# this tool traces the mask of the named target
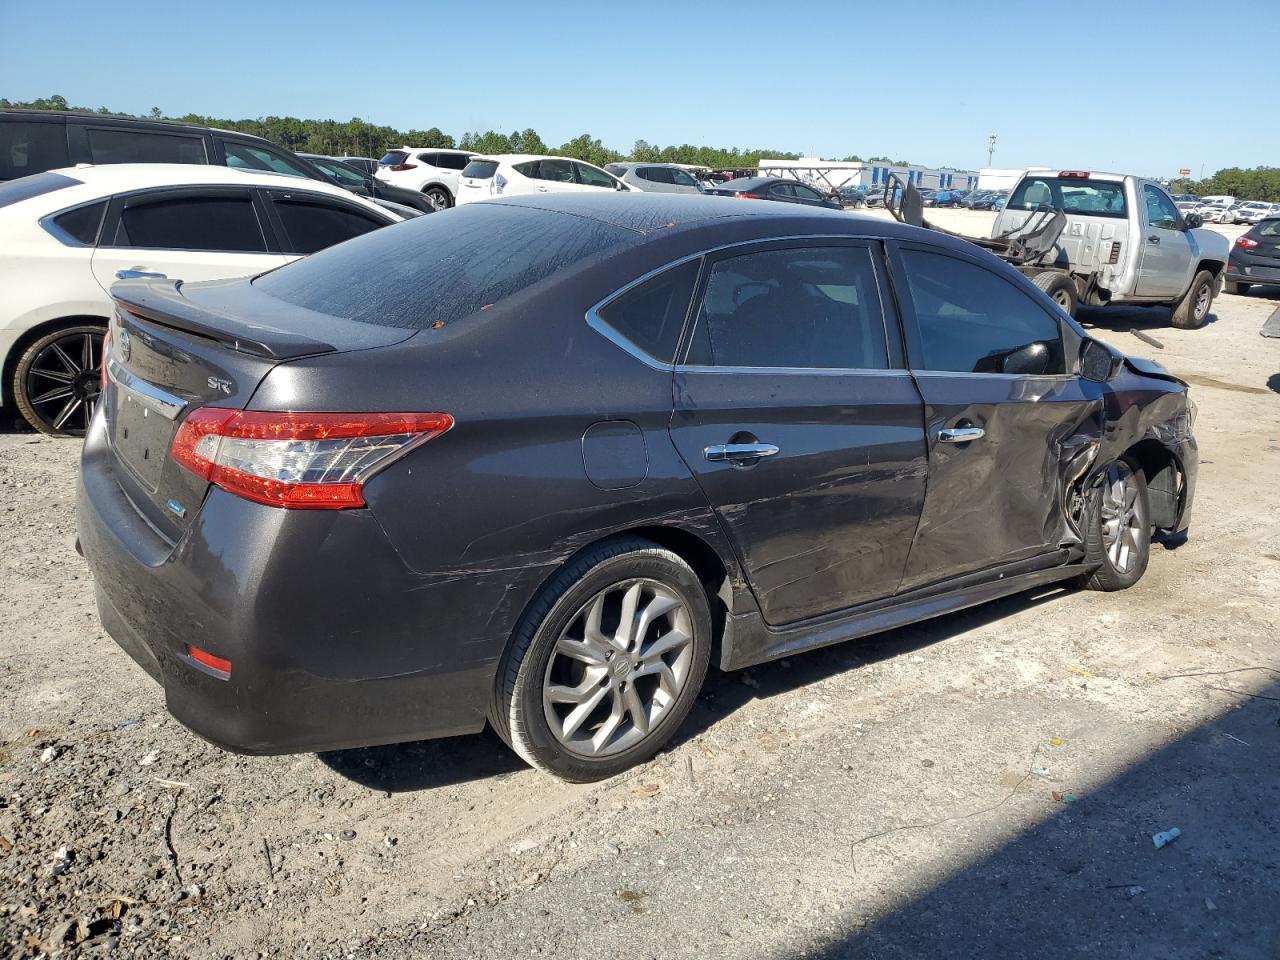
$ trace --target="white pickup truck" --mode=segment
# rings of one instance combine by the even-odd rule
[[[1079,303],[1094,306],[1117,304],[1167,304],[1173,308],[1172,324],[1182,328],[1198,328],[1206,321],[1214,296],[1221,288],[1231,245],[1224,236],[1202,227],[1198,214],[1180,212],[1170,195],[1156,182],[1120,174],[1032,169],[1022,175],[993,226],[992,241],[1006,241],[1033,227],[1051,211],[1060,211],[1066,219],[1056,240],[1031,261],[1014,264],[1071,314]]]

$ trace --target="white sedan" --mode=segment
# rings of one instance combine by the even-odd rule
[[[48,171],[0,184],[0,402],[13,402],[30,425],[49,435],[83,435],[97,401],[102,336],[113,307],[109,289],[116,280],[132,276],[194,281],[255,275],[334,244],[401,220],[395,213],[337,187],[315,181],[209,165],[169,164],[115,164]]]
[[[602,169],[586,162],[562,157],[519,154],[503,154],[488,156],[473,156],[461,175],[456,203],[461,204],[491,197],[554,192],[572,192],[595,193],[606,191],[635,191],[633,187]]]

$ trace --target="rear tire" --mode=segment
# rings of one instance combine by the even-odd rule
[[[1171,321],[1174,327],[1182,329],[1197,329],[1203,326],[1209,314],[1212,304],[1214,289],[1214,278],[1211,273],[1203,270],[1197,273],[1184,297],[1173,308]]]
[[[1246,295],[1251,287],[1251,284],[1231,281],[1225,284],[1225,289],[1227,293],[1240,296]]]
[[[452,198],[447,190],[441,187],[432,187],[423,191],[425,195],[437,211],[449,209],[453,204]]]
[[[1139,581],[1147,568],[1150,551],[1150,514],[1147,487],[1141,467],[1128,457],[1106,466],[1101,482],[1087,494],[1083,520],[1085,563],[1095,566],[1094,571],[1083,579],[1082,585],[1089,589],[1107,591],[1127,589]]]
[[[11,386],[16,405],[23,418],[37,431],[50,436],[83,436],[98,402],[102,343],[106,328],[106,323],[80,323],[51,331],[30,344],[23,352],[15,366]]]
[[[1068,275],[1054,271],[1046,271],[1032,276],[1032,282],[1043,291],[1070,316],[1074,318],[1078,305],[1078,295],[1074,281]]]
[[[712,624],[707,593],[690,566],[679,555],[638,537],[622,537],[598,544],[567,566],[548,583],[526,612],[499,667],[489,720],[497,733],[526,761],[541,771],[571,782],[590,782],[611,777],[652,758],[674,734],[688,714],[701,687],[710,659]]]

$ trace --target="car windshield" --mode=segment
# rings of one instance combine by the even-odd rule
[[[80,185],[82,181],[60,174],[49,173],[39,173],[0,184],[0,208],[70,186]]]
[[[1124,218],[1128,215],[1123,183],[1079,178],[1036,176],[1021,180],[1006,205],[1007,210],[1033,210],[1043,205],[1057,207],[1067,214],[1117,218]]]
[[[254,281],[254,287],[278,299],[314,311],[365,323],[424,330],[436,323],[449,323],[490,307],[635,235],[632,231],[583,217],[499,203],[468,204],[446,215],[427,216],[367,234],[261,276]]]

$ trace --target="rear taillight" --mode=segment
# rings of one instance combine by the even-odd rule
[[[405,162],[401,162],[390,167],[390,170],[397,172],[401,172],[417,168],[415,164]]]
[[[292,509],[340,509],[364,506],[363,485],[371,476],[410,449],[449,430],[455,421],[448,413],[322,413],[243,411],[206,407],[194,410],[183,422],[172,441],[170,455],[179,465],[228,492],[263,504]]]
[[[736,192],[732,194],[735,198],[747,199],[763,199],[760,197],[747,192]]]
[[[1241,236],[1236,240],[1235,245],[1244,249],[1253,249],[1259,245],[1257,241],[1246,236]]]

